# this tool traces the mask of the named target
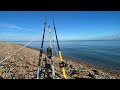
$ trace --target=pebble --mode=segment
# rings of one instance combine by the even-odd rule
[[[5,79],[27,79],[27,78],[31,79],[35,79],[36,77],[36,71],[38,63],[38,59],[39,51],[36,51],[32,49],[26,48],[25,48],[20,51],[20,52],[15,55],[14,55],[9,59],[8,59],[9,61],[6,60],[6,62],[0,65],[0,79],[4,78]],[[90,68],[86,66],[75,62],[71,60],[69,60],[67,61],[66,59],[64,60],[67,65],[65,68],[66,73],[67,75],[67,79],[101,79],[114,78],[112,77],[111,76],[106,74],[102,74],[99,70],[94,69],[90,69]],[[16,51],[18,49],[22,47],[19,45],[12,44],[6,43],[4,43],[0,42],[0,46],[3,46],[4,46],[4,50],[2,47],[0,47],[2,53],[3,52],[9,50],[9,51],[12,50],[12,52]],[[57,57],[52,58],[54,59],[55,63],[55,74],[56,79],[62,79],[64,78],[62,72],[61,68],[59,67],[60,59]],[[42,79],[45,79],[45,69],[43,70]],[[7,55],[5,57],[5,54],[0,53],[1,59],[6,57]],[[52,75],[51,68],[49,71],[50,75],[49,79],[51,79]],[[43,60],[43,67],[45,66],[45,62]],[[49,64],[48,67],[45,68],[50,68],[50,66]],[[50,61],[49,59],[48,63]],[[44,56],[43,59],[45,56],[44,54]],[[13,60],[14,58],[14,62]]]
[[[93,74],[99,75],[99,71],[95,70],[91,70],[95,73]]]

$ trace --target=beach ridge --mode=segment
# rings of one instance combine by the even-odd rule
[[[0,64],[0,76],[4,79],[14,79],[12,78],[19,79],[35,79],[36,77],[36,73],[38,62],[39,50],[28,47],[25,47],[17,53],[9,58],[5,61],[1,63]],[[66,57],[65,58],[63,54],[63,60],[66,64],[65,71],[66,69],[67,79],[120,79],[120,73],[116,71],[117,72],[107,69],[103,68],[99,68],[89,64],[81,62],[81,61],[74,60],[70,58]],[[5,59],[6,58],[14,52],[21,48],[22,46],[23,45],[19,45],[11,43],[4,42],[0,42],[0,50],[1,48],[0,55],[0,61]],[[60,62],[59,57],[57,55],[53,55],[53,58],[55,62],[55,69],[56,79],[62,79],[63,77],[59,64]],[[45,57],[45,54],[42,56]]]

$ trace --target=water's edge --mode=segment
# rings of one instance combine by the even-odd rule
[[[97,69],[98,70],[102,71],[106,73],[110,73],[111,75],[115,75],[119,74],[120,76],[120,71],[119,70],[115,70],[107,67],[102,66],[98,66],[87,62],[78,60],[70,57],[65,56],[65,58],[63,55],[63,59],[67,60],[70,61],[68,60],[79,63],[80,64],[84,65],[88,67]],[[34,50],[39,51],[39,49],[27,46],[26,47]],[[57,54],[53,54],[53,56],[57,56]],[[19,45],[23,46],[24,45],[18,44]]]

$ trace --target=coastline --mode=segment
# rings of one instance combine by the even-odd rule
[[[107,67],[99,66],[95,65],[82,61],[69,57],[65,56],[65,58],[63,55],[63,60],[66,60],[78,63],[82,65],[84,65],[90,68],[93,68],[101,71],[105,73],[108,73],[114,76],[115,77],[120,77],[120,71],[111,69]],[[34,50],[39,51],[37,48],[28,47],[28,46],[26,47]],[[58,57],[58,55],[57,54],[53,54],[53,56]]]
[[[33,80],[35,77],[35,75],[38,62],[39,51],[40,50],[29,47],[26,47],[23,49],[18,53],[7,60],[2,64],[0,66],[0,76],[4,77],[5,78],[10,78],[10,80],[13,76],[17,78],[30,79],[32,78]],[[66,70],[67,76],[68,74],[68,79],[82,78],[87,79],[120,79],[120,72],[111,70],[107,68],[94,66],[94,65],[84,62],[74,59],[68,57],[64,57],[64,54],[63,56],[63,60],[67,65]],[[0,48],[1,50],[0,55],[4,58],[8,56],[14,52],[15,51],[21,48],[24,45],[20,45],[11,43],[0,42]],[[63,77],[61,73],[61,68],[60,70],[59,63],[60,61],[57,55],[55,54],[54,53],[53,57],[55,61],[55,65],[56,73],[57,78],[60,79]],[[1,54],[7,51],[11,51],[5,54]],[[31,68],[30,69],[30,70],[27,69]],[[7,68],[9,69],[4,69]],[[29,77],[27,76],[29,75]],[[13,69],[14,68],[16,69]],[[29,71],[29,74],[28,73]]]

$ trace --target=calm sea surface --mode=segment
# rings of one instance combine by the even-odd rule
[[[61,41],[59,42],[61,50],[63,57],[68,57],[79,60],[90,63],[95,65],[107,67],[115,70],[120,70],[120,42],[119,40],[113,41],[104,41],[100,40],[102,41],[92,40],[94,41],[90,40],[86,40],[84,41]],[[41,42],[32,42],[32,43],[28,45],[30,47],[40,49],[41,45]],[[57,46],[56,42],[53,42],[53,52],[56,53]],[[48,46],[49,46],[49,42],[44,42],[44,49],[45,51]],[[11,42],[13,43],[25,45],[25,44],[29,42]],[[56,50],[55,48],[56,46]]]

